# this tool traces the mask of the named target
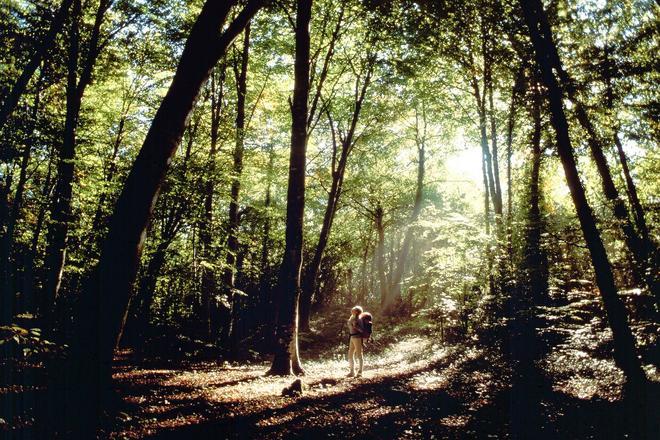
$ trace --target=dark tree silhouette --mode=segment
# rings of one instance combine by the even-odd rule
[[[296,46],[293,101],[292,102],[292,122],[291,145],[287,199],[287,210],[284,255],[280,270],[275,296],[278,308],[273,359],[269,374],[277,375],[304,374],[298,354],[298,301],[300,297],[305,193],[305,164],[306,156],[310,58],[310,30],[312,0],[297,0],[296,30],[295,35]]]
[[[627,313],[615,286],[611,266],[584,189],[578,171],[569,134],[569,127],[564,111],[562,99],[562,90],[553,70],[555,66],[550,55],[557,52],[543,7],[539,0],[520,1],[534,49],[536,61],[540,69],[542,79],[547,91],[551,121],[555,131],[558,151],[585,240],[589,249],[596,276],[596,280],[613,334],[614,342],[614,355],[616,363],[623,371],[629,384],[633,389],[640,390],[647,381],[636,352],[635,343],[628,322]]]
[[[77,320],[77,333],[72,348],[72,367],[68,369],[79,385],[72,391],[70,403],[74,405],[70,414],[75,414],[75,423],[80,435],[92,436],[102,408],[109,396],[111,379],[111,367],[113,352],[126,311],[144,242],[147,226],[172,156],[180,142],[188,115],[203,83],[208,79],[211,69],[224,54],[235,37],[241,33],[250,20],[263,4],[260,0],[249,1],[225,28],[225,23],[236,1],[218,2],[209,0],[205,3],[189,35],[171,85],[156,114],[140,151],[127,178],[114,210],[108,234],[103,244],[99,263],[82,292]]]
[[[66,21],[69,14],[69,10],[75,0],[63,0],[60,6],[53,17],[49,28],[46,34],[35,49],[34,54],[25,66],[21,74],[13,85],[11,89],[0,108],[0,133],[15,108],[24,92],[29,82],[43,59],[54,44],[56,37],[61,31]]]

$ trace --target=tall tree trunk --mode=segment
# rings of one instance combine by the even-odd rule
[[[52,172],[54,160],[53,147],[51,147],[46,176],[41,192],[41,200],[33,233],[31,243],[30,250],[26,257],[26,262],[22,279],[23,286],[21,290],[25,296],[26,310],[35,313],[38,306],[35,301],[34,292],[35,283],[34,270],[38,252],[38,246],[44,223],[46,217],[47,201],[53,189],[52,180]]]
[[[11,324],[14,313],[14,293],[10,283],[9,244],[8,240],[4,239],[0,241],[0,258],[2,258],[2,262],[0,262],[0,289],[2,310],[0,312],[0,325],[7,325]],[[7,173],[6,178],[0,181],[0,232],[3,236],[7,236],[7,222],[10,214],[9,209],[9,194],[11,187],[11,177],[12,173]]]
[[[36,49],[32,57],[26,65],[0,108],[0,132],[1,132],[9,117],[14,110],[34,73],[46,55],[53,45],[56,37],[62,29],[74,0],[63,0],[59,8],[54,15],[49,28],[43,39]]]
[[[484,95],[482,96],[477,79],[474,76],[472,80],[473,95],[476,101],[479,120],[480,140],[483,161],[482,165],[484,176],[484,182],[486,193],[486,198],[492,201],[495,215],[501,215],[501,204],[498,206],[495,182],[492,165],[492,158],[488,142],[487,127],[487,117],[485,105],[485,93],[486,89],[484,87]]]
[[[235,278],[237,257],[239,249],[238,233],[239,225],[239,201],[243,164],[245,133],[245,106],[247,86],[247,75],[249,55],[250,33],[250,24],[245,28],[240,68],[235,67],[237,94],[236,139],[233,160],[232,180],[227,232],[227,244],[226,267],[223,273],[223,280],[231,309],[226,331],[228,339],[224,339],[229,345],[228,349],[232,356],[236,354],[238,347],[238,334],[237,323],[239,307],[238,300],[234,293],[235,289]]]
[[[203,261],[209,262],[212,257],[213,215],[213,199],[215,188],[216,157],[218,149],[219,129],[221,121],[224,92],[224,87],[226,67],[226,62],[217,67],[211,76],[211,126],[209,160],[209,167],[204,188],[204,213],[200,225],[199,236]],[[217,336],[217,323],[214,319],[216,307],[212,299],[215,295],[215,277],[212,269],[207,265],[203,265],[201,269],[201,292],[202,330],[205,338],[209,341],[213,341]]]
[[[74,161],[76,130],[82,97],[77,94],[78,82],[78,73],[80,46],[79,35],[79,23],[81,19],[81,0],[74,0],[72,19],[69,39],[67,67],[66,112],[63,139],[58,155],[56,184],[51,206],[51,220],[48,228],[46,254],[44,262],[45,277],[44,288],[41,300],[41,314],[44,321],[44,329],[49,330],[53,324],[52,319],[53,308],[60,286],[65,257],[68,226],[71,215],[71,201],[74,172]]]
[[[135,316],[131,318],[135,326],[135,347],[139,357],[140,357],[147,342],[153,334],[151,330],[150,317],[150,311],[153,303],[155,290],[160,272],[166,260],[167,250],[171,243],[171,239],[166,239],[159,244],[147,263],[144,273],[140,280],[138,290],[131,300],[136,306],[130,308],[134,310]],[[117,345],[121,341],[124,331],[123,325],[117,339]]]
[[[297,10],[295,40],[296,44],[294,87],[292,106],[292,124],[291,145],[287,200],[287,212],[284,255],[279,275],[276,296],[279,306],[273,361],[269,373],[275,375],[304,374],[298,354],[298,304],[301,284],[300,275],[302,262],[303,229],[305,194],[305,169],[307,138],[310,54],[310,35],[309,30],[311,19],[312,0],[297,0]]]
[[[264,205],[265,216],[264,220],[261,255],[261,264],[260,297],[261,317],[260,322],[265,328],[264,334],[269,343],[274,335],[273,328],[275,321],[272,311],[274,306],[271,296],[269,265],[270,236],[271,224],[271,217],[270,208],[272,203],[271,196],[272,177],[275,157],[273,144],[268,144],[269,162],[267,172],[267,184]]]
[[[16,287],[16,265],[13,261],[12,253],[14,240],[14,230],[20,214],[27,177],[28,166],[31,154],[34,133],[39,106],[40,96],[39,86],[37,86],[29,126],[21,159],[19,177],[14,194],[13,201],[9,202],[9,194],[12,185],[7,180],[6,187],[2,189],[1,196],[3,205],[0,209],[4,211],[0,217],[0,243],[0,295],[7,301],[6,306],[5,317],[0,319],[0,323],[7,324],[14,311],[14,302]]]
[[[657,273],[657,248],[650,236],[644,213],[635,184],[632,178],[628,163],[628,159],[623,148],[619,135],[619,126],[615,122],[612,135],[622,169],[626,186],[626,191],[632,211],[635,224],[640,235],[641,245],[643,248],[641,258],[647,258],[643,263],[643,269],[647,269],[646,282],[651,288],[652,293],[656,296],[656,306],[660,312],[660,306],[658,306],[658,281],[654,278]],[[604,70],[604,80],[606,84],[606,104],[613,120],[617,120],[614,108],[614,95],[611,70],[608,68]],[[611,64],[609,60],[609,49],[606,45],[605,50],[605,55],[608,66]]]
[[[307,333],[310,329],[310,317],[312,298],[316,288],[319,269],[321,264],[322,256],[328,241],[331,228],[336,211],[340,190],[340,184],[339,180],[343,178],[343,170],[341,178],[338,172],[333,173],[333,178],[320,233],[318,242],[311,261],[304,272],[299,307],[299,330]]]
[[[490,131],[492,158],[491,156],[492,164],[494,185],[494,196],[493,200],[497,223],[501,225],[503,210],[502,191],[501,187],[499,167],[499,156],[497,138],[496,122],[493,95],[492,67],[488,67],[484,88],[486,88],[488,95],[489,106],[488,115],[490,122]],[[502,232],[501,228],[498,232]]]
[[[482,173],[484,188],[484,214],[485,228],[486,234],[490,235],[490,200],[489,195],[490,193],[489,188],[487,166],[486,159],[484,154],[482,154]]]
[[[513,236],[512,232],[513,210],[512,166],[512,160],[513,152],[512,147],[515,124],[518,99],[518,95],[523,87],[524,75],[524,63],[522,63],[517,73],[511,92],[511,100],[509,110],[507,128],[506,146],[507,168],[507,214],[506,218],[507,238],[507,250],[509,257],[509,261],[512,266],[513,263]]]
[[[190,33],[170,87],[157,112],[116,204],[108,233],[104,241],[99,264],[82,291],[77,319],[77,338],[73,341],[72,352],[73,365],[69,370],[79,385],[70,403],[76,404],[68,414],[76,414],[77,435],[92,437],[102,408],[110,390],[112,356],[137,270],[148,222],[171,159],[181,139],[187,118],[202,85],[207,79],[211,69],[226,52],[227,48],[263,4],[260,0],[249,1],[227,27],[223,26],[235,1],[221,2],[208,0],[204,5]]]
[[[645,281],[649,289],[656,298],[656,306],[660,311],[660,284],[657,279],[657,269],[655,261],[650,261],[648,249],[641,240],[631,222],[627,207],[621,198],[615,185],[604,153],[603,142],[592,123],[583,104],[578,98],[578,92],[572,79],[563,67],[557,51],[555,47],[551,47],[548,56],[548,61],[557,72],[562,83],[562,88],[575,107],[575,113],[579,123],[587,133],[587,142],[600,176],[604,194],[610,203],[614,214],[624,235],[624,240],[633,259],[631,267],[637,279]],[[546,16],[540,18],[540,31],[546,40],[551,40],[551,29]]]
[[[100,51],[100,34],[105,15],[113,0],[100,0],[84,60],[80,59],[81,50],[80,43],[80,23],[82,19],[81,0],[74,0],[68,55],[67,85],[66,90],[67,100],[63,142],[59,151],[57,179],[51,209],[51,222],[48,229],[46,255],[44,264],[46,275],[44,290],[42,294],[42,316],[45,322],[44,330],[49,331],[53,324],[53,306],[59,292],[66,255],[67,236],[72,213],[71,203],[74,178],[74,167],[76,140],[76,133],[83,95],[92,78],[92,73]],[[79,65],[82,60],[82,69],[78,78]]]
[[[567,181],[586,242],[589,249],[596,276],[596,280],[613,334],[615,362],[623,371],[629,384],[638,390],[646,383],[646,377],[636,352],[635,342],[629,326],[625,307],[619,297],[608,258],[590,206],[580,179],[569,134],[569,129],[562,102],[562,91],[553,71],[554,63],[549,58],[556,50],[541,1],[537,0],[524,1],[520,1],[533,45],[536,61],[541,71],[543,82],[547,90],[551,120],[556,134],[557,148],[566,176]]]
[[[379,282],[381,308],[384,306],[388,298],[389,284],[385,274],[384,247],[385,246],[384,227],[384,211],[380,203],[378,203],[374,213],[374,221],[377,234],[378,235],[375,256],[377,273],[377,277]]]
[[[541,238],[543,230],[542,218],[540,208],[540,172],[542,155],[541,148],[541,98],[536,84],[532,115],[533,122],[532,145],[532,164],[530,176],[529,199],[529,209],[527,215],[527,230],[525,254],[525,268],[529,278],[526,283],[529,287],[531,304],[537,304],[546,296],[547,284],[547,258],[541,247]]]

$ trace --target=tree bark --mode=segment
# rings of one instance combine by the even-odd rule
[[[249,25],[245,27],[240,69],[235,68],[237,95],[236,138],[233,161],[231,192],[228,217],[226,267],[223,273],[223,281],[231,309],[226,331],[228,339],[224,339],[229,344],[228,348],[231,355],[236,355],[238,347],[238,333],[236,324],[238,317],[239,304],[235,295],[235,279],[237,255],[239,250],[238,232],[239,226],[239,214],[238,214],[244,151],[245,131],[245,106],[247,86],[247,74],[249,57],[250,29]]]
[[[622,369],[629,384],[640,390],[646,382],[646,377],[636,353],[635,342],[628,323],[627,313],[616,289],[610,263],[580,179],[569,134],[569,129],[562,102],[562,90],[553,71],[554,63],[549,58],[556,50],[542,4],[539,0],[521,1],[521,5],[534,49],[536,61],[541,71],[543,83],[547,89],[551,122],[555,131],[558,151],[585,240],[589,249],[596,276],[596,280],[613,335],[614,343],[614,356],[617,366]]]
[[[273,359],[269,374],[276,375],[304,374],[298,354],[298,305],[301,283],[300,276],[302,261],[303,229],[305,194],[305,164],[306,158],[310,55],[310,28],[312,0],[297,0],[296,30],[295,35],[296,47],[293,100],[292,105],[292,127],[289,178],[287,196],[287,213],[285,237],[285,248],[283,260],[280,270],[276,292],[279,309]]]
[[[201,87],[208,77],[211,69],[225,53],[228,47],[263,4],[260,0],[249,1],[225,30],[220,32],[235,1],[221,2],[209,0],[204,4],[188,38],[171,85],[157,112],[116,204],[107,236],[104,241],[99,264],[82,291],[77,319],[77,338],[73,341],[71,374],[77,375],[77,387],[71,403],[76,404],[70,414],[76,414],[78,434],[91,437],[110,389],[112,356],[137,270],[148,224],[166,172],[183,133],[186,121]]]
[[[542,155],[541,148],[541,98],[536,85],[532,113],[533,124],[532,143],[532,163],[529,187],[529,209],[527,215],[527,230],[525,256],[525,268],[529,277],[528,282],[531,304],[538,304],[546,296],[547,288],[547,258],[541,247],[541,237],[543,230],[543,221],[540,209],[540,172]]]
[[[261,310],[261,324],[265,327],[264,335],[268,342],[272,343],[273,331],[276,318],[272,312],[275,307],[271,295],[270,283],[269,262],[271,219],[270,209],[272,202],[271,195],[272,177],[275,157],[273,144],[268,144],[269,162],[267,172],[267,184],[264,205],[264,209],[265,213],[263,230],[261,256],[260,304]]]
[[[226,64],[223,64],[215,69],[220,71],[211,74],[211,123],[209,165],[204,188],[204,212],[200,226],[199,235],[203,261],[209,262],[212,256],[213,214],[213,200],[215,189],[216,156],[218,149],[219,129],[221,120],[224,95],[224,88]],[[212,268],[204,264],[201,269],[201,292],[202,330],[205,338],[211,343],[217,336],[217,324],[213,318],[215,314],[215,304],[213,300],[215,296],[215,278]]]

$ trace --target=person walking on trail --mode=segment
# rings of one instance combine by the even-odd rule
[[[360,306],[354,306],[351,311],[351,315],[348,321],[349,335],[350,333],[349,343],[348,358],[350,371],[347,377],[361,377],[363,368],[363,333],[364,329],[361,321],[359,318],[363,311]],[[357,357],[358,365],[357,375],[355,369],[355,357]]]

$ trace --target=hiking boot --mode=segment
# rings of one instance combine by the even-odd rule
[[[345,377],[353,377],[355,376],[354,372],[349,372],[349,374]]]
[[[355,377],[362,377],[362,372],[360,371],[358,372],[357,373]]]

